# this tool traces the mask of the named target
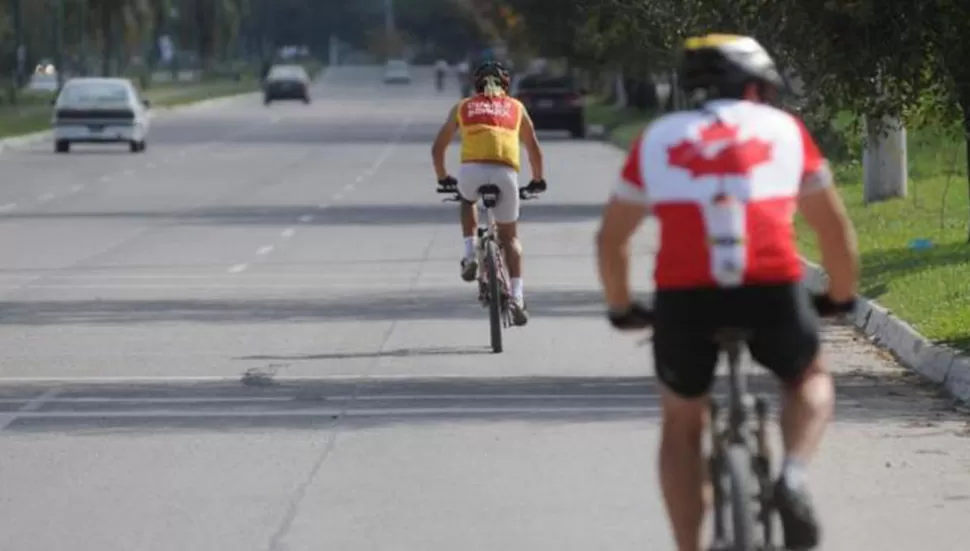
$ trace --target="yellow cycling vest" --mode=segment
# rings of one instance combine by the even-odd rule
[[[461,139],[461,163],[483,162],[506,165],[518,171],[520,166],[519,131],[525,107],[517,100],[506,95],[490,96],[479,94],[463,100],[458,104],[457,117]]]

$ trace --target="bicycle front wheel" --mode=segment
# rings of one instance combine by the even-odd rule
[[[502,302],[502,297],[497,264],[497,260],[499,252],[495,242],[488,242],[485,261],[488,283],[489,307],[490,336],[493,352],[498,353],[502,352],[503,347],[502,338],[501,306]]]
[[[733,532],[732,537],[734,551],[754,551],[754,516],[752,508],[751,485],[751,472],[752,464],[750,452],[746,447],[735,443],[729,447],[724,457],[729,486],[731,514]]]

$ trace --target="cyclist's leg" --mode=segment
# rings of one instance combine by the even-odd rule
[[[478,219],[477,201],[479,196],[477,191],[480,186],[486,183],[485,174],[482,173],[482,166],[474,163],[467,163],[460,166],[458,178],[458,191],[461,198],[460,209],[461,230],[464,241],[464,250],[461,262],[461,278],[466,281],[475,281],[478,269],[476,255]]]
[[[525,310],[522,252],[522,245],[517,233],[517,225],[520,209],[520,203],[517,173],[512,168],[496,165],[493,169],[493,176],[492,180],[501,190],[501,196],[493,211],[498,229],[498,235],[504,251],[510,278],[511,294],[522,318]]]
[[[709,417],[709,393],[713,382],[718,356],[717,344],[713,338],[713,332],[702,325],[693,325],[680,318],[685,309],[705,308],[703,298],[695,296],[693,291],[661,291],[656,294],[653,352],[656,375],[662,386],[661,402],[663,415],[661,442],[659,454],[659,472],[664,499],[679,551],[700,551],[704,515],[710,500],[710,489],[703,450],[703,436]]]
[[[834,383],[819,354],[820,342],[818,321],[806,290],[800,284],[770,288],[761,304],[751,301],[753,306],[783,314],[785,319],[773,319],[774,323],[754,333],[748,346],[754,359],[776,374],[782,382],[784,399],[781,421],[785,451],[785,458],[780,479],[775,491],[787,546],[793,548],[807,548],[817,545],[819,538],[819,527],[808,492],[805,473],[808,463],[818,448],[834,410]]]

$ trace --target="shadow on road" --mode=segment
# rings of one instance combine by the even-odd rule
[[[229,226],[288,226],[300,221],[302,216],[312,213],[314,218],[304,224],[322,226],[393,226],[408,225],[457,224],[456,205],[451,203],[440,203],[441,196],[428,192],[428,204],[406,205],[383,204],[369,205],[335,205],[319,211],[312,205],[217,207],[195,210],[189,213],[166,211],[40,212],[17,212],[5,214],[5,220],[29,220],[46,219],[69,220],[104,220],[121,219],[144,220],[165,220],[184,225]],[[544,202],[540,200],[528,203],[522,210],[521,219],[523,223],[558,223],[596,220],[601,216],[603,205],[597,204]]]
[[[294,355],[255,355],[239,357],[233,359],[251,361],[298,361],[331,360],[399,357],[463,356],[487,354],[493,354],[491,347],[438,347],[434,348],[411,348],[365,352],[325,353]]]
[[[337,321],[445,320],[452,319],[486,319],[487,313],[477,301],[476,292],[471,287],[463,291],[444,289],[422,289],[409,292],[381,293],[374,290],[315,300],[306,298],[226,299],[175,299],[119,300],[108,299],[41,301],[0,301],[0,325],[61,325],[148,324],[179,322],[211,324],[248,324],[269,322],[318,323]],[[530,311],[538,324],[543,317],[568,318],[603,318],[602,292],[579,290],[536,290],[528,296]]]
[[[356,378],[336,379],[269,379],[263,384],[245,384],[241,382],[69,384],[59,385],[5,385],[0,382],[2,414],[12,417],[6,431],[21,432],[59,431],[95,435],[108,431],[140,432],[160,429],[204,432],[282,428],[298,430],[325,430],[339,423],[347,430],[360,430],[391,425],[472,422],[526,422],[544,424],[637,421],[657,423],[660,412],[659,387],[653,377],[520,377],[469,378],[416,377],[405,379]],[[925,395],[916,387],[895,377],[860,377],[852,374],[838,376],[839,402],[836,422],[884,424],[889,422],[912,430],[913,438],[940,431],[970,437],[966,424],[969,417],[946,401]],[[768,395],[774,401],[775,383],[762,372],[750,375],[751,390]],[[723,380],[716,391],[723,392]]]

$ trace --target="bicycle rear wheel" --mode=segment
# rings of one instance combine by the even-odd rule
[[[726,451],[724,457],[730,495],[730,503],[732,524],[732,550],[737,551],[754,551],[754,514],[752,509],[751,480],[751,469],[752,465],[750,451],[741,444],[732,444]]]
[[[488,283],[489,307],[490,336],[493,352],[498,353],[502,352],[503,348],[502,337],[502,322],[501,318],[502,312],[502,297],[497,264],[498,253],[498,249],[494,241],[489,241],[487,245],[485,261]]]

